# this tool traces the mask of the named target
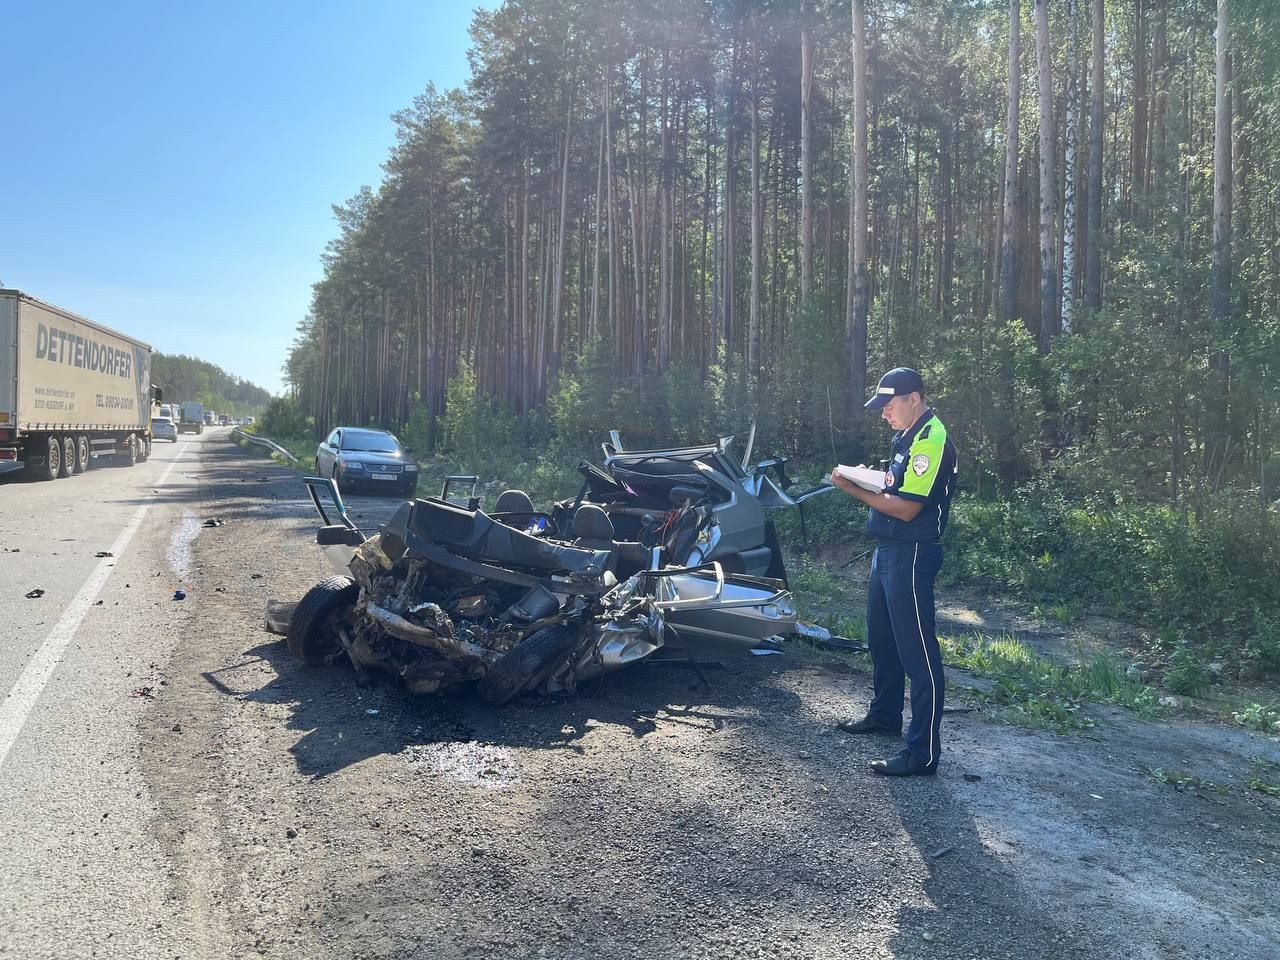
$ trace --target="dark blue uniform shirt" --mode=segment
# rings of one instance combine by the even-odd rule
[[[889,467],[885,476],[885,493],[923,503],[922,508],[912,521],[901,521],[873,508],[869,512],[866,533],[879,542],[936,542],[940,540],[948,520],[950,503],[955,491],[958,469],[956,450],[941,422],[929,408],[910,428],[893,435]]]

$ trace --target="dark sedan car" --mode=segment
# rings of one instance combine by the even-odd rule
[[[383,490],[402,496],[411,496],[417,487],[418,466],[396,437],[390,432],[365,428],[337,427],[319,446],[314,463],[317,475],[333,478],[344,491],[360,487]]]

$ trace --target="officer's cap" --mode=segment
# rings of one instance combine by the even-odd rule
[[[897,367],[885,373],[880,380],[876,392],[864,405],[867,409],[878,409],[884,407],[894,396],[904,396],[914,392],[924,393],[924,383],[919,373],[911,368]]]

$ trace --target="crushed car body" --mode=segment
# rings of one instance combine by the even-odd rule
[[[304,478],[322,521],[316,540],[343,573],[308,590],[290,616],[286,640],[292,652],[313,665],[348,662],[359,672],[375,670],[393,674],[412,692],[430,694],[472,683],[485,700],[501,705],[521,693],[571,691],[583,681],[644,660],[668,644],[692,649],[727,645],[745,650],[798,629],[781,550],[765,507],[792,506],[831,487],[825,485],[793,498],[779,460],[746,469],[727,453],[731,437],[708,446],[652,451],[623,451],[615,431],[602,467],[579,463],[583,484],[578,495],[538,512],[523,491],[505,491],[488,514],[480,508],[475,477],[447,477],[440,496],[406,501],[376,535],[367,536],[349,520],[340,492],[330,478]],[[781,486],[766,474],[781,472]],[[466,495],[449,496],[460,484]]]

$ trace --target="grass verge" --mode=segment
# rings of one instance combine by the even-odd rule
[[[1080,663],[1063,663],[1044,656],[1010,634],[994,637],[977,632],[963,637],[939,637],[944,663],[993,680],[991,690],[976,693],[992,705],[991,716],[1000,722],[1037,729],[1049,729],[1061,733],[1092,727],[1095,721],[1082,711],[1090,703],[1116,704],[1141,715],[1153,715],[1159,707],[1155,690],[1128,676],[1123,668],[1101,655]]]

